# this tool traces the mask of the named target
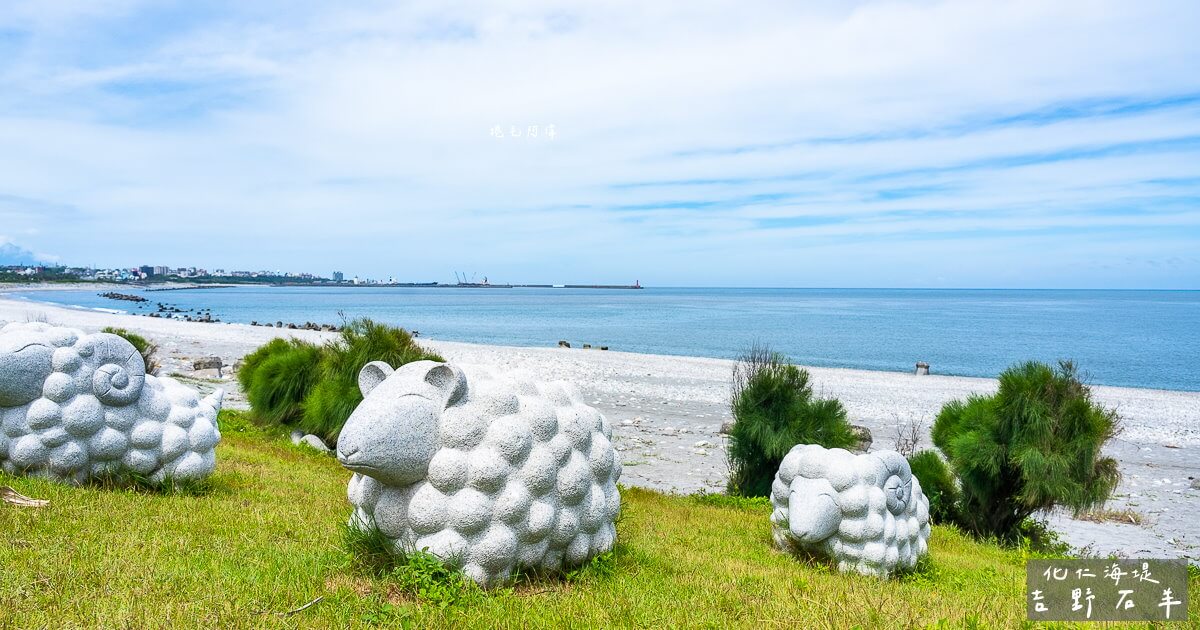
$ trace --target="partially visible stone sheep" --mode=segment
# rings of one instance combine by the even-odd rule
[[[496,378],[472,369],[471,378],[452,365],[421,360],[394,370],[381,362],[367,365],[359,376],[364,399],[347,422],[337,442],[338,461],[354,472],[347,493],[355,508],[350,524],[362,527],[377,526],[392,542],[396,552],[426,549],[486,588],[508,579],[518,567],[551,570],[577,565],[614,547],[620,499],[616,483],[622,471],[608,421],[594,409],[584,404],[569,386]]]
[[[832,559],[840,570],[885,577],[899,570],[911,569],[928,550],[928,538],[930,534],[928,501],[904,457],[892,450],[856,455],[842,449],[826,449],[820,446],[803,444],[793,447],[783,460],[772,486],[772,532],[777,546],[790,552],[809,551]]]
[[[79,330],[40,323],[13,323],[0,328],[0,467],[12,474],[29,474],[78,484],[94,476],[132,471],[158,483],[166,479],[198,479],[209,475],[215,467],[215,446],[220,438],[216,419],[223,395],[220,390],[202,401],[195,391],[171,379],[146,374],[142,357],[128,341],[112,333],[87,334]]]

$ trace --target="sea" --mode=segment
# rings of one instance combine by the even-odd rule
[[[13,293],[9,296],[80,308],[145,314],[156,310],[159,302],[193,312],[203,308],[224,322],[338,323],[361,316],[400,326],[430,338],[486,344],[547,347],[565,340],[577,349],[586,344],[616,351],[735,359],[755,343],[765,344],[799,364],[903,372],[924,361],[935,374],[993,377],[1017,362],[1073,360],[1092,384],[1200,391],[1200,291],[1082,290],[984,290],[726,288],[652,288],[638,289],[387,287],[281,287],[250,285],[225,288],[160,291],[126,288],[118,291],[147,297],[151,302],[141,305],[101,297],[97,289]]]

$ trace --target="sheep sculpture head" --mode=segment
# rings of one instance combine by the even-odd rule
[[[517,567],[554,571],[579,564],[611,549],[616,539],[615,521],[621,505],[616,485],[622,468],[611,442],[611,426],[598,411],[582,403],[569,386],[503,378],[473,371],[471,380],[458,366],[420,360],[394,370],[380,361],[368,364],[360,371],[359,382],[364,398],[344,426],[337,443],[337,458],[353,473],[347,494],[355,509],[350,519],[351,527],[376,528],[388,538],[397,553],[425,549],[486,588],[508,579]]]
[[[881,451],[856,455],[842,449],[826,449],[820,446],[802,444],[792,448],[782,461],[772,486],[772,532],[777,547],[794,553],[809,552],[824,556],[835,562],[840,570],[883,577],[914,567],[921,556],[927,553],[930,531],[928,501],[904,457],[894,451]]]
[[[13,323],[0,328],[0,467],[10,474],[30,474],[78,484],[95,476],[132,471],[157,483],[169,479],[199,479],[211,473],[215,465],[215,446],[220,438],[216,419],[223,395],[220,390],[202,401],[195,391],[171,379],[146,374],[143,358],[127,340],[109,333],[87,334],[79,330],[40,323]]]

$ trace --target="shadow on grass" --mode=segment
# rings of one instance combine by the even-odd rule
[[[91,478],[80,487],[104,490],[112,490],[169,496],[205,496],[215,494],[224,489],[221,484],[213,480],[211,476],[201,479],[184,478],[178,479],[168,476],[160,481],[155,481],[143,474],[130,470],[115,470]]]
[[[160,481],[154,481],[150,477],[132,470],[122,470],[109,471],[89,478],[82,482],[70,482],[64,483],[41,474],[19,475],[0,471],[0,481],[8,484],[7,480],[38,479],[50,482],[58,486],[106,491],[118,491],[161,496],[187,496],[194,497],[227,494],[230,490],[221,483],[210,477],[199,479],[182,478],[178,479],[167,477]]]
[[[561,570],[549,570],[518,567],[509,579],[489,589],[481,588],[461,570],[461,558],[442,559],[424,549],[406,549],[398,553],[391,540],[372,523],[365,525],[355,522],[342,525],[344,546],[349,554],[349,571],[382,580],[386,586],[389,599],[433,604],[441,608],[482,603],[504,597],[531,597],[547,593],[564,591],[577,584],[605,579],[617,573],[617,564],[629,554],[624,544],[617,543],[611,551],[592,557],[582,565]]]

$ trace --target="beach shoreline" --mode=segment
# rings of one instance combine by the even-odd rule
[[[211,310],[206,301],[186,303],[178,306],[167,302],[157,303],[157,311],[131,306],[127,303],[99,301],[72,303],[62,299],[39,298],[38,293],[60,293],[84,291],[91,294],[93,289],[117,293],[133,290],[162,291],[213,288],[263,288],[261,284],[223,285],[197,285],[180,282],[156,282],[137,286],[117,283],[90,283],[85,290],[80,284],[45,283],[15,284],[0,283],[0,297],[67,309],[166,318],[172,317],[184,320],[189,316],[202,319]],[[614,346],[615,342],[599,343],[584,336],[582,340],[571,338],[570,331],[533,338],[510,339],[503,341],[471,335],[457,335],[448,340],[401,316],[380,317],[368,310],[355,313],[357,317],[365,316],[414,330],[421,328],[425,339],[489,346],[529,349],[552,348],[563,342],[557,341],[560,337],[569,339],[576,348],[626,353],[635,356],[663,356],[731,361],[743,348],[722,347],[719,353],[710,345],[665,346],[652,344],[650,348],[631,349]],[[277,316],[258,314],[253,317],[241,312],[231,316],[222,312],[216,308],[223,319],[205,323],[230,323],[263,326],[335,328],[348,316],[340,310],[333,314],[326,312],[316,315],[293,312]],[[1178,393],[1200,393],[1200,388],[1189,380],[1187,386],[1175,387],[1151,379],[1113,380],[1111,374],[1104,380],[1090,378],[1089,364],[1084,360],[1080,365],[1082,379],[1094,388],[1109,388],[1119,390],[1140,390],[1167,395]],[[907,376],[913,374],[913,363],[895,362],[891,356],[887,362],[832,362],[823,356],[815,364],[798,358],[797,364],[812,370],[847,370],[853,373],[878,373]],[[1009,363],[981,373],[977,368],[965,367],[960,363],[953,369],[934,364],[930,376],[991,380]],[[1068,350],[1057,356],[1074,357],[1072,351]],[[1038,360],[1053,361],[1053,357],[1040,356]],[[594,337],[604,339],[606,335],[593,332]],[[1137,293],[1148,292],[1144,290],[1130,290]],[[1022,359],[1019,354],[1010,360]],[[1093,290],[1080,289],[1084,294]],[[912,356],[922,356],[919,351]]]
[[[546,347],[495,346],[422,338],[418,341],[453,362],[501,371],[520,370],[538,379],[571,381],[577,385],[588,401],[611,420],[624,464],[623,484],[679,493],[722,491],[727,474],[721,425],[730,419],[728,411],[729,383],[733,362],[727,359]],[[1200,462],[1193,452],[1200,449],[1200,392],[1093,386],[1096,400],[1119,411],[1125,429],[1106,450],[1120,462],[1123,480],[1108,508],[1131,510],[1143,516],[1143,525],[1079,521],[1060,514],[1050,516],[1051,525],[1072,545],[1100,555],[1185,558],[1200,563],[1200,533],[1192,526],[1200,514]],[[12,297],[0,297],[0,322],[38,320],[94,331],[110,326],[136,331],[159,345],[164,373],[206,390],[219,386],[230,391],[229,406],[246,407],[228,370],[222,379],[192,371],[194,359],[218,355],[226,365],[233,366],[245,355],[272,338],[285,337],[321,342],[336,338],[335,333],[223,323],[202,323],[64,307]],[[919,423],[923,447],[929,447],[928,431],[940,407],[949,400],[995,391],[996,379],[818,367],[808,367],[816,392],[841,399],[853,423],[867,427],[873,434],[873,449],[893,448],[896,433]]]

